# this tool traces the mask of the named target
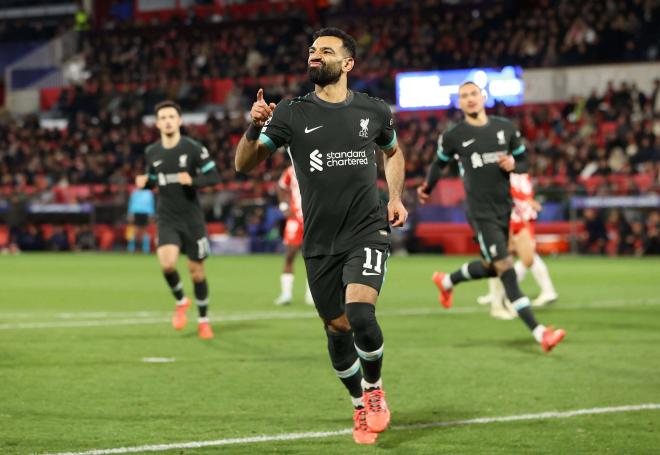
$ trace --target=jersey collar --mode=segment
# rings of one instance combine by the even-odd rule
[[[348,90],[348,95],[344,101],[337,103],[331,103],[321,99],[317,96],[315,92],[311,92],[312,99],[317,103],[324,107],[331,108],[341,108],[347,106],[352,102],[354,98],[354,94],[352,90]]]

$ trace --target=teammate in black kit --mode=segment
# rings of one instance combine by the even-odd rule
[[[325,325],[331,362],[338,376],[349,391],[355,408],[353,438],[359,444],[374,444],[378,434],[388,426],[390,418],[382,389],[381,375],[383,336],[375,316],[375,304],[383,282],[390,245],[390,226],[399,227],[406,221],[407,212],[401,201],[404,178],[404,155],[397,142],[391,111],[384,101],[347,89],[347,74],[353,69],[356,44],[352,37],[339,29],[327,28],[316,32],[308,57],[308,74],[315,87],[314,91],[302,97],[281,102],[277,105],[265,103],[261,89],[251,110],[252,124],[237,146],[236,171],[248,172],[279,147],[288,144],[301,192],[304,223],[303,253],[310,287],[317,310]],[[376,185],[377,173],[376,156],[378,147],[383,151],[390,198],[387,206],[380,201]]]
[[[507,296],[523,322],[527,325],[544,351],[548,352],[563,339],[565,332],[538,324],[531,309],[529,298],[522,293],[517,281],[512,259],[508,251],[509,222],[512,205],[509,177],[510,172],[525,173],[530,165],[518,129],[507,119],[485,115],[485,97],[479,87],[472,82],[466,82],[459,87],[459,106],[466,118],[440,137],[436,160],[431,166],[426,182],[418,188],[419,203],[425,203],[440,176],[441,171],[452,159],[458,159],[466,193],[468,217],[480,246],[483,261],[475,261],[465,264],[458,270],[450,274],[435,272],[433,279],[440,291],[439,300],[444,307],[451,308],[453,287],[462,281],[498,276],[502,282]]]
[[[185,312],[190,305],[190,299],[184,296],[183,287],[176,266],[180,250],[187,255],[190,274],[192,279],[199,316],[198,323],[198,333],[201,338],[209,339],[214,337],[208,318],[208,288],[203,263],[209,251],[205,220],[197,195],[197,188],[217,184],[219,180],[219,175],[207,149],[199,143],[188,137],[181,135],[180,128],[182,123],[180,106],[171,101],[165,101],[158,104],[155,109],[157,127],[162,139],[146,148],[146,174],[137,176],[135,183],[138,188],[159,188],[159,194],[157,210],[158,238],[157,253],[164,276],[177,301],[172,323],[176,330],[183,329],[187,321]]]

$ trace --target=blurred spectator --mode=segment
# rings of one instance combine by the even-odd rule
[[[47,241],[48,250],[53,251],[67,251],[71,250],[71,246],[69,241],[69,237],[67,231],[61,226],[54,226],[50,237]]]
[[[646,241],[644,247],[644,255],[660,255],[660,212],[657,210],[653,210],[646,219]]]
[[[584,254],[594,253],[605,254],[607,241],[608,240],[606,227],[602,220],[599,212],[593,209],[586,209],[583,216],[585,221],[585,232],[580,247],[580,252]]]
[[[90,225],[84,225],[78,229],[75,236],[75,251],[88,251],[95,250],[97,246],[95,236],[93,231]]]
[[[18,241],[19,234],[22,226],[27,225],[27,201],[23,194],[17,192],[12,194],[9,199],[9,205],[7,215],[7,224],[9,232],[9,238],[7,247],[10,253],[16,253],[20,252]]]
[[[31,224],[22,227],[17,234],[17,242],[19,250],[24,251],[40,251],[45,249],[45,242],[41,228]]]

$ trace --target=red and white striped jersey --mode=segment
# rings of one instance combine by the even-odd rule
[[[298,220],[302,222],[303,218],[301,195],[297,178],[296,178],[293,166],[289,166],[282,174],[278,182],[279,185],[282,190],[289,192],[290,196],[289,205],[292,212]]]
[[[510,179],[511,195],[513,200],[514,206],[512,211],[511,220],[515,222],[524,222],[534,220],[537,218],[537,212],[530,203],[529,200],[534,198],[534,191],[530,176],[527,173],[523,174],[510,173]]]

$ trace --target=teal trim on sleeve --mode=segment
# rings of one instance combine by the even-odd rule
[[[397,141],[397,136],[396,131],[393,131],[393,136],[391,140],[387,145],[383,146],[378,146],[383,150],[390,150],[396,145]]]
[[[514,150],[513,149],[512,155],[516,156],[524,152],[526,149],[524,145],[520,145],[519,147]]]
[[[201,169],[201,172],[204,173],[210,170],[214,167],[215,167],[215,162],[208,162],[208,163],[204,165]]]
[[[443,149],[439,148],[437,150],[437,155],[439,159],[443,161],[448,162],[450,161],[450,157],[444,154],[444,153]]]
[[[148,174],[148,178],[151,180],[157,180],[157,176],[153,174]]]
[[[268,147],[271,151],[272,152],[274,152],[277,148],[275,144],[268,136],[263,133],[261,133],[259,137],[259,141],[260,141]]]

